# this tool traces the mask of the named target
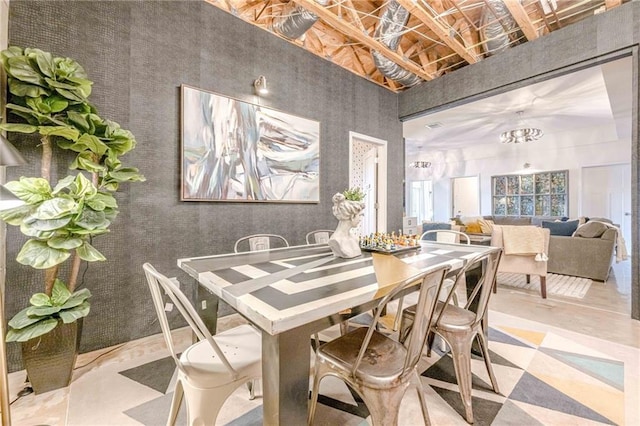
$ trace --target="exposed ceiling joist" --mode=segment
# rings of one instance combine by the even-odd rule
[[[359,42],[371,49],[377,51],[388,59],[425,80],[430,80],[434,77],[412,61],[391,50],[381,42],[360,32],[357,28],[340,18],[331,11],[312,0],[292,0],[296,3],[304,7],[315,14],[326,23],[330,25],[350,38]]]
[[[504,4],[509,11],[516,22],[524,34],[526,38],[530,41],[534,40],[538,38],[538,33],[523,6],[519,1],[506,1]]]
[[[445,28],[431,15],[424,9],[419,6],[412,0],[396,0],[400,5],[406,9],[409,13],[417,18],[439,37],[442,41],[470,64],[478,61],[478,59],[475,55],[470,53],[459,41],[454,38],[452,32]]]

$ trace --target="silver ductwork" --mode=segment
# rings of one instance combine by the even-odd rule
[[[380,17],[380,20],[374,34],[374,38],[384,44],[392,51],[396,51],[398,47],[406,25],[410,15],[408,11],[397,3],[397,1],[393,0],[388,2]],[[398,82],[404,86],[409,87],[419,83],[422,81],[419,77],[403,68],[376,51],[372,51],[374,63],[380,72],[387,77]]]
[[[508,33],[518,26],[505,5],[504,0],[486,0],[491,7],[485,5],[482,12],[480,24],[482,28],[480,32],[480,36],[483,43],[485,52],[487,56],[506,50],[510,45],[510,38]]]
[[[297,4],[289,13],[274,19],[272,25],[273,31],[286,38],[293,40],[300,38],[313,26],[318,19],[318,16]],[[328,4],[329,0],[314,0],[320,5],[325,6]]]

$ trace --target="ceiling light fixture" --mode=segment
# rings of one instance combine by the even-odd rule
[[[254,82],[254,86],[257,93],[257,94],[262,95],[267,95],[269,92],[267,86],[266,77],[262,75],[261,74]]]
[[[540,139],[543,135],[543,131],[540,129],[526,126],[522,117],[524,111],[517,111],[518,117],[518,128],[504,132],[500,136],[500,141],[503,143],[515,143],[515,144],[534,141]]]
[[[431,166],[431,162],[425,161],[417,161],[410,163],[410,167],[417,168],[430,168]]]

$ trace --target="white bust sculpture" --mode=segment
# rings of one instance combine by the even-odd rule
[[[350,230],[358,226],[362,217],[362,211],[365,205],[362,201],[347,200],[345,196],[341,193],[336,193],[333,197],[333,214],[339,220],[339,224],[329,240],[328,244],[334,254],[339,257],[346,258],[353,258],[361,255],[361,252],[357,236],[351,234]]]

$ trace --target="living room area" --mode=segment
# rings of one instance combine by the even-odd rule
[[[551,280],[562,281],[552,293],[574,303],[606,309],[628,316],[631,312],[630,283],[623,284],[632,269],[625,253],[631,255],[631,194],[632,64],[630,58],[620,58],[503,93],[408,120],[403,123],[406,149],[406,214],[418,222],[446,223],[455,220],[454,228],[468,233],[479,243],[490,244],[491,225],[534,225],[550,229],[548,270]],[[538,277],[529,285],[515,277],[504,277],[518,282],[498,287],[539,294]],[[529,138],[523,142],[503,138],[518,128],[528,132]]]

